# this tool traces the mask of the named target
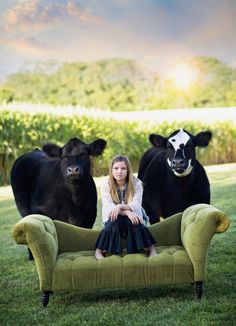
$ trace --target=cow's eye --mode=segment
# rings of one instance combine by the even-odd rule
[[[173,146],[172,145],[168,143],[167,145],[167,149],[173,149]]]

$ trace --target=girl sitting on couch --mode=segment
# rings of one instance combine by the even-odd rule
[[[126,156],[116,155],[111,162],[109,172],[109,176],[105,177],[101,187],[102,209],[102,214],[104,227],[99,236],[95,245],[96,249],[95,254],[96,259],[104,259],[104,252],[107,252],[118,255],[122,252],[121,238],[127,238],[127,253],[137,253],[147,248],[149,256],[155,256],[157,253],[154,246],[155,240],[145,224],[143,210],[141,205],[142,201],[142,192],[143,194],[142,182],[132,174],[132,168],[129,160]]]

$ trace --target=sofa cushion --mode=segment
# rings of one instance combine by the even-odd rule
[[[169,246],[167,247],[157,247],[158,255],[149,258],[146,252],[136,254],[122,255],[111,255],[101,260],[96,260],[94,256],[94,251],[67,252],[59,255],[53,271],[52,280],[52,290],[72,290],[98,288],[112,288],[138,286],[145,286],[157,284],[168,284],[193,282],[194,278],[193,266],[186,252],[182,246]]]

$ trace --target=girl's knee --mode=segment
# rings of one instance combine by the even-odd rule
[[[105,225],[104,230],[108,231],[117,229],[118,227],[117,219],[116,221],[113,221],[109,220]]]

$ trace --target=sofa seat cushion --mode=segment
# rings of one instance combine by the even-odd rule
[[[158,284],[190,283],[194,281],[193,267],[188,255],[182,246],[169,246],[167,247],[157,247],[158,255],[153,257],[148,257],[146,252],[136,254],[122,255],[111,255],[101,260],[96,260],[94,256],[94,251],[86,251],[62,253],[58,257],[52,276],[52,290],[70,290],[100,288],[112,288],[138,286],[146,286]]]

